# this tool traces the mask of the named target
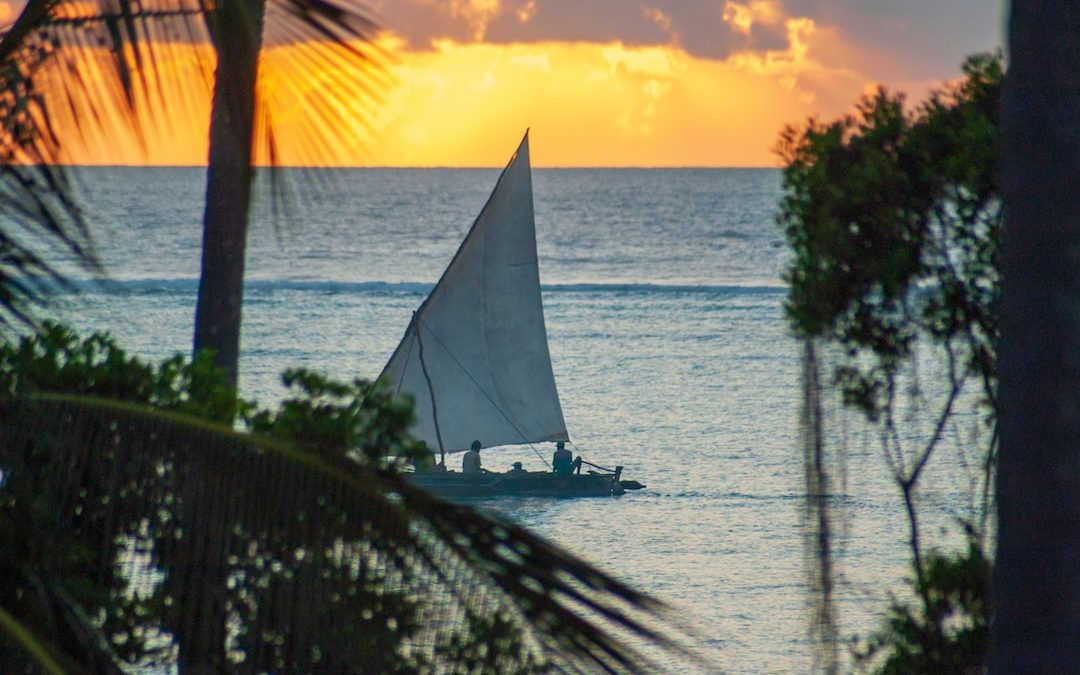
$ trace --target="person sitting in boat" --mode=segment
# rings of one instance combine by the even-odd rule
[[[516,460],[512,466],[509,473],[516,474],[525,473],[522,462]]]
[[[480,454],[481,444],[479,440],[473,440],[470,450],[466,452],[463,458],[463,462],[462,469],[463,473],[479,473],[483,472],[481,464]]]
[[[565,448],[565,444],[562,440],[556,443],[556,449],[553,455],[552,464],[553,471],[560,475],[570,475],[573,471],[573,455],[571,451]]]

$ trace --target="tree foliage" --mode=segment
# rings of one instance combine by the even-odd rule
[[[916,597],[930,599],[927,605],[892,599],[883,625],[864,646],[856,642],[856,663],[860,669],[884,675],[903,675],[913,673],[947,673],[976,675],[985,671],[989,640],[991,609],[989,605],[991,566],[973,532],[969,531],[967,549],[953,555],[934,551],[927,554],[923,580],[909,579]]]
[[[405,433],[410,411],[365,382],[341,384],[302,370],[286,374],[300,392],[273,411],[233,400],[227,378],[205,358],[190,363],[178,356],[154,365],[129,356],[105,334],[81,340],[66,328],[49,324],[42,333],[0,348],[0,580],[0,610],[41,639],[42,648],[66,669],[109,672],[131,667],[209,668],[217,672],[391,672],[524,673],[546,670],[632,672],[649,662],[607,631],[614,626],[665,645],[668,639],[644,622],[658,620],[662,606],[521,528],[439,500],[406,484],[395,468],[416,446]],[[0,670],[22,673],[29,661],[20,644],[0,626]],[[227,419],[235,406],[241,428],[220,425],[210,418]]]
[[[968,57],[963,66],[964,78],[911,109],[903,96],[881,89],[859,101],[855,113],[828,123],[814,121],[784,130],[777,149],[786,164],[779,222],[794,254],[784,276],[790,287],[785,309],[795,333],[804,340],[804,451],[811,544],[818,564],[810,577],[820,599],[816,630],[827,644],[836,644],[831,607],[834,567],[829,506],[835,467],[830,461],[823,391],[836,391],[842,405],[858,411],[877,430],[888,470],[902,497],[908,520],[914,589],[922,606],[917,613],[895,604],[890,618],[894,639],[879,639],[877,645],[901,654],[913,640],[941,637],[937,618],[942,610],[940,567],[948,559],[924,554],[916,500],[920,478],[946,433],[961,399],[974,396],[979,403],[978,455],[984,463],[982,521],[986,516],[997,438],[996,378],[1002,207],[998,152],[999,109],[1004,70],[1001,54]],[[940,379],[927,388],[914,383],[922,356],[936,362]],[[923,435],[902,428],[916,413],[932,422]],[[932,654],[939,647],[923,645]]]
[[[946,346],[958,340],[966,346],[963,367],[982,380],[986,396],[991,397],[996,354],[1001,206],[997,151],[1002,64],[1000,56],[979,55],[964,62],[964,78],[957,86],[935,93],[912,112],[907,112],[904,96],[881,90],[859,102],[856,113],[827,124],[811,121],[805,128],[786,128],[777,150],[786,164],[780,222],[794,255],[785,277],[790,286],[786,311],[798,335],[832,341],[845,351],[832,376],[848,401],[875,420],[889,404],[895,373],[911,355],[915,339],[927,338]]]

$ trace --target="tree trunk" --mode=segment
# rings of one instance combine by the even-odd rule
[[[248,209],[250,204],[253,170],[251,166],[257,68],[266,0],[223,0],[218,11],[208,16],[208,25],[216,47],[218,60],[212,106],[200,284],[195,317],[194,351],[208,347],[216,352],[215,363],[227,369],[234,385],[237,381]],[[179,672],[186,674],[218,673],[227,671],[227,587],[228,573],[226,541],[208,534],[204,553],[205,577],[190,585],[200,595],[195,601],[202,614],[197,626],[179,635]],[[208,528],[210,534],[220,529]]]
[[[996,607],[992,630],[991,673],[1073,672],[1080,663],[1080,64],[1080,5],[1073,0],[1014,0],[1010,21],[1010,61],[1004,89],[1002,155],[1005,220],[999,385],[1001,443],[997,487],[999,532],[993,586]]]
[[[237,380],[248,211],[250,206],[253,170],[251,166],[256,74],[266,0],[225,0],[217,13],[209,17],[210,30],[216,45],[218,62],[212,106],[201,271],[195,321],[194,350],[208,348],[216,351],[215,364],[228,370],[234,384]]]

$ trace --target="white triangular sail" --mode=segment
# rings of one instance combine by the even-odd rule
[[[478,439],[484,447],[568,439],[550,360],[541,297],[537,255],[527,132],[514,156],[503,171],[494,190],[438,284],[416,312],[402,340],[379,376],[388,379],[396,392],[413,395],[417,420],[412,433],[435,450],[462,450]]]

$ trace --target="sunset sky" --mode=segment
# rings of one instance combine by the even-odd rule
[[[375,166],[502,166],[526,127],[531,129],[533,163],[537,166],[777,166],[772,148],[782,127],[815,116],[830,118],[848,111],[857,97],[877,84],[904,91],[916,99],[957,75],[964,55],[1001,47],[1005,0],[376,0],[368,3],[385,32],[380,42],[395,55],[381,102],[369,115],[370,130],[358,142],[339,149],[335,163]],[[206,142],[191,138],[175,135],[155,143],[149,157],[137,157],[125,144],[107,139],[79,153],[78,162],[196,164],[204,162]],[[292,101],[292,117],[303,117],[303,101]],[[199,112],[206,104],[188,103]],[[286,131],[290,115],[282,113]]]
[[[391,92],[380,118],[381,138],[369,148],[372,164],[500,164],[525,126],[532,129],[534,163],[543,166],[776,166],[772,148],[783,125],[800,122],[812,115],[832,117],[845,113],[860,94],[877,82],[919,96],[957,75],[964,56],[1002,45],[1004,0],[406,0],[382,0],[375,5],[382,23],[400,40],[399,86]]]

